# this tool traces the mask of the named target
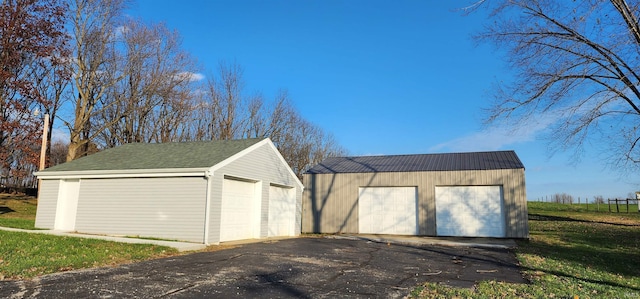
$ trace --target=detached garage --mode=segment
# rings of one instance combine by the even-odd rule
[[[35,226],[41,228],[97,234],[150,237],[210,244],[235,240],[281,236],[295,236],[300,234],[302,185],[269,138],[220,141],[150,144],[127,144],[46,169],[35,174],[41,180]]]
[[[528,238],[529,234],[524,171],[524,166],[514,151],[381,156],[339,157],[329,158],[304,173],[305,193],[303,199],[302,231],[310,233],[348,233],[471,237]]]

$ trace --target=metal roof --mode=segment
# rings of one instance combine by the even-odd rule
[[[504,169],[515,169],[524,168],[524,166],[514,151],[494,151],[490,152],[449,153],[433,154],[399,155],[375,156],[338,157],[328,158],[306,172],[310,174],[343,173],[399,172],[442,171],[479,170]]]
[[[200,168],[211,167],[265,139],[243,139],[241,140],[227,140],[192,142],[160,143],[132,143],[105,150],[76,160],[51,167],[41,171],[41,173],[64,171],[109,170],[161,169]]]

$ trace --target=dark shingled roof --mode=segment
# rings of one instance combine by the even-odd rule
[[[241,140],[225,140],[202,142],[153,143],[132,143],[105,150],[76,160],[51,167],[41,172],[68,171],[105,170],[163,169],[176,168],[208,168],[265,139],[243,139]]]
[[[359,173],[382,172],[405,172],[438,171],[480,170],[503,169],[515,169],[524,168],[524,166],[514,151],[495,151],[489,152],[452,153],[434,154],[399,155],[377,156],[339,157],[328,158],[319,164],[308,170],[307,173],[312,174],[339,173]]]

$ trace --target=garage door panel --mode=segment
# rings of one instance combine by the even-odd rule
[[[454,186],[452,187],[436,187],[436,216],[437,234],[441,236],[489,237],[505,237],[505,228],[502,190],[501,186]]]
[[[268,231],[268,237],[279,236],[293,236],[295,233],[295,209],[296,207],[295,188],[287,188],[275,186],[270,186],[269,191],[269,208]]]
[[[249,239],[254,237],[253,231],[255,222],[253,218],[254,210],[257,206],[255,200],[255,183],[228,179],[223,179],[223,186],[221,220],[221,226],[220,241],[227,241]]]
[[[416,214],[417,206],[417,194],[416,187],[367,187],[359,189],[359,233],[387,234],[415,235],[418,233],[417,228]]]

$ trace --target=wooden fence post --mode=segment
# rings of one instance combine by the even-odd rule
[[[589,210],[588,203],[589,199],[588,201],[588,197],[585,197],[586,207],[587,212]]]
[[[627,213],[629,213],[629,199],[624,200],[626,201],[626,205]]]

